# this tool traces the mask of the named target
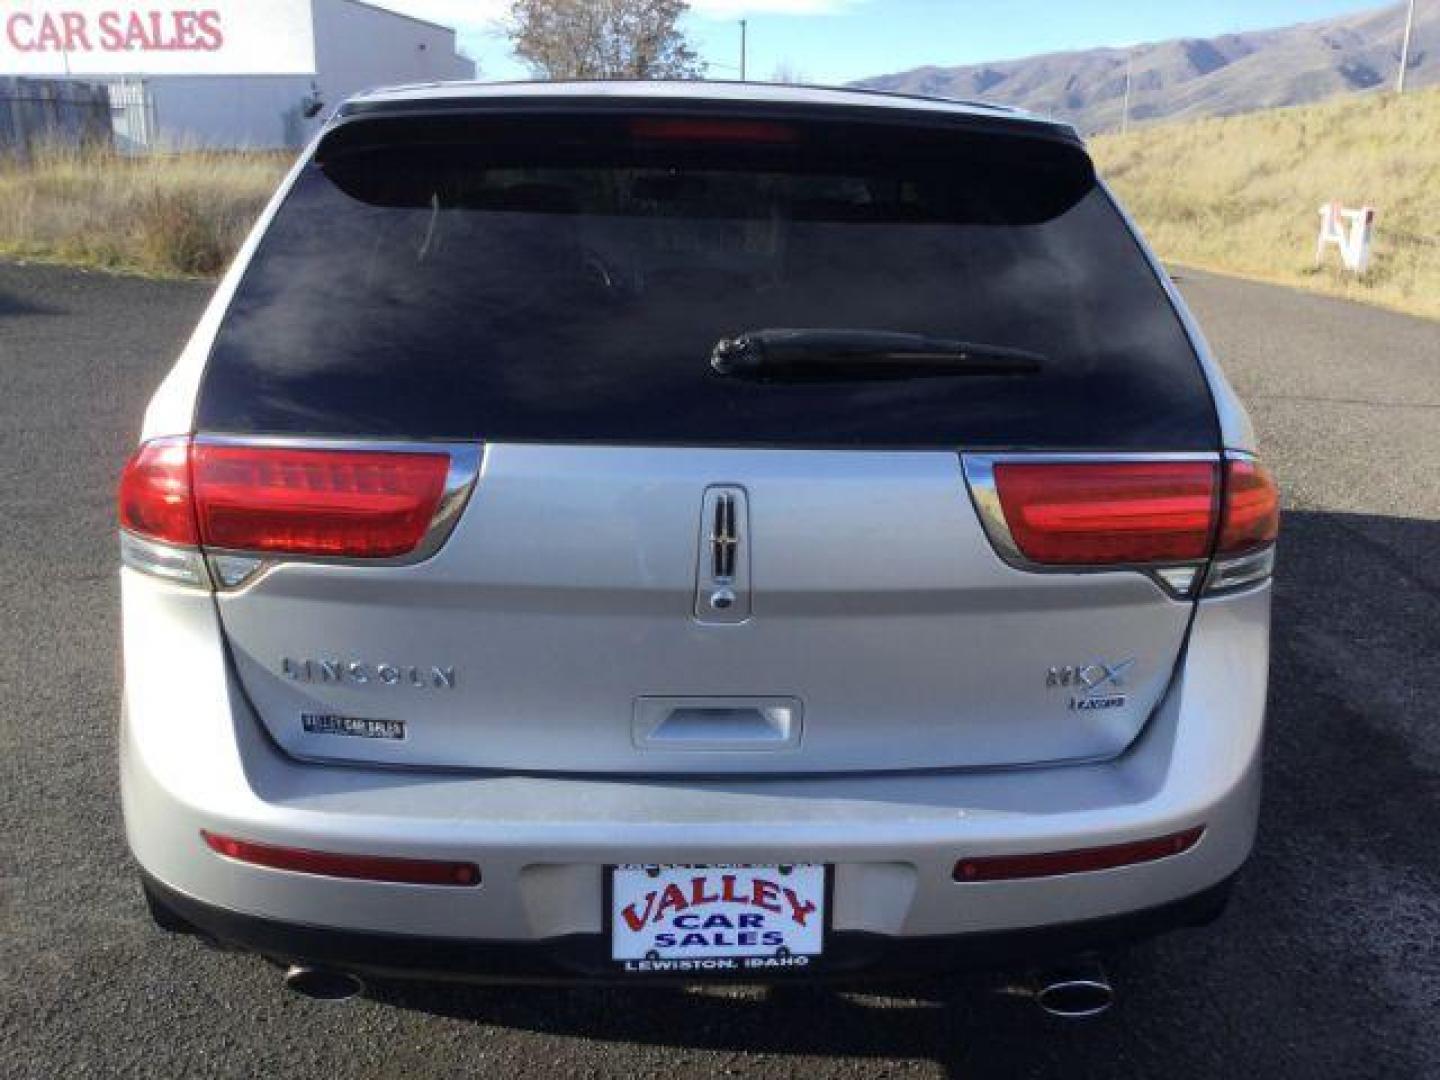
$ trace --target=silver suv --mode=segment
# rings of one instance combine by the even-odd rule
[[[1171,284],[1106,190],[1072,128],[1000,108],[869,93],[739,85],[613,83],[420,87],[372,93],[346,103],[281,187],[155,398],[120,486],[125,684],[121,777],[128,834],[156,920],[287,962],[297,989],[344,995],[366,975],[758,979],[1072,958],[1217,914],[1256,830],[1277,499],[1245,416]]]

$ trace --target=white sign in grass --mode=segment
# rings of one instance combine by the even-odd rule
[[[314,74],[315,64],[311,0],[0,0],[0,75],[49,76]]]
[[[1375,212],[1373,208],[1368,206],[1357,209],[1347,209],[1337,200],[1322,206],[1319,211],[1321,221],[1315,256],[1316,266],[1320,265],[1329,246],[1338,248],[1344,267],[1358,274],[1364,273],[1369,263]]]

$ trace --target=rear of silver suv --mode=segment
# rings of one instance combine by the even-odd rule
[[[857,93],[693,85],[577,85],[384,91],[347,104],[285,183],[154,400],[120,489],[125,671],[122,779],[128,835],[157,918],[289,962],[351,972],[493,977],[780,977],[1074,954],[1213,916],[1253,842],[1277,499],[1244,417],[1173,289],[1115,205],[1071,129],[997,110]]]

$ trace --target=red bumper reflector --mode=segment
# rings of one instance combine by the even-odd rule
[[[425,885],[470,886],[478,885],[481,879],[480,868],[473,863],[331,853],[277,846],[237,839],[201,830],[201,836],[212,850],[231,859],[264,867],[314,875],[384,882]]]
[[[391,557],[409,553],[422,542],[443,496],[449,464],[448,453],[374,451],[198,444],[191,449],[195,506],[202,543],[208,547],[258,552],[366,558]]]
[[[1110,869],[1147,862],[1182,853],[1195,846],[1205,830],[1202,825],[1185,831],[1157,838],[1115,845],[1058,852],[1005,856],[976,857],[957,861],[953,874],[954,880],[961,882],[995,881],[1033,878]]]
[[[1024,556],[1035,563],[1054,565],[1097,565],[1199,560],[1209,555],[1215,514],[1217,468],[1213,463],[1197,461],[1132,461],[1087,463],[997,463],[994,476],[999,499],[1014,542]]]

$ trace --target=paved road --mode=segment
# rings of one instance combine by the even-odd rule
[[[1100,1023],[1067,1026],[965,980],[866,995],[827,992],[385,989],[380,1000],[328,1007],[286,996],[266,964],[156,934],[143,918],[126,861],[115,791],[116,603],[110,488],[147,396],[206,296],[205,288],[0,265],[0,932],[0,1076],[185,1076],[696,1075],[1107,1077],[1440,1077],[1440,590],[1440,324],[1188,272],[1182,283],[1251,406],[1290,503],[1278,586],[1268,795],[1259,850],[1223,926],[1151,943],[1112,966],[1122,1004]]]

